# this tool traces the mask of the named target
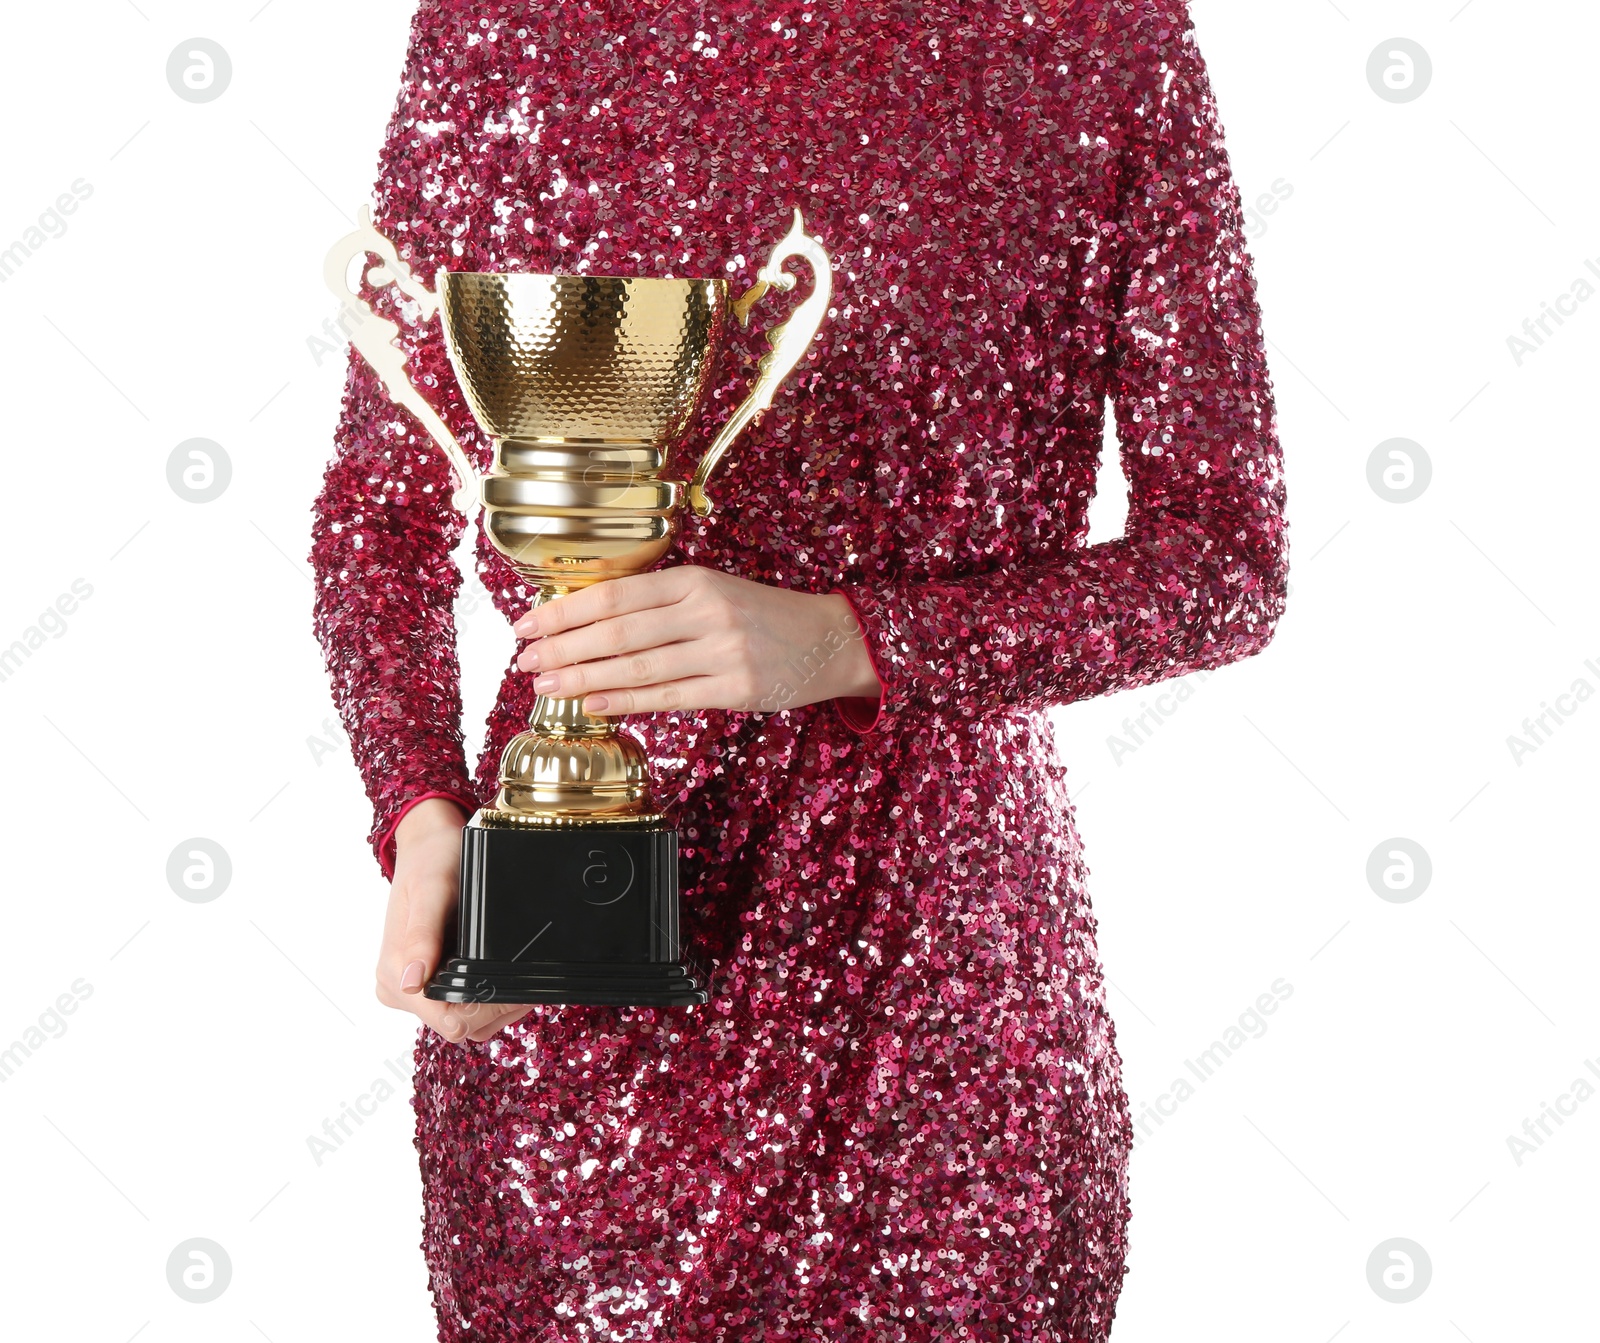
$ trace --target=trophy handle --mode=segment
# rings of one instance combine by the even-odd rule
[[[361,207],[359,229],[333,245],[324,262],[324,279],[345,307],[339,324],[347,330],[351,343],[375,371],[394,402],[412,412],[449,459],[458,483],[451,502],[468,518],[478,503],[478,474],[455,436],[410,380],[404,353],[395,342],[401,330],[395,323],[379,316],[348,281],[351,260],[375,254],[382,263],[366,273],[367,280],[375,286],[392,284],[420,305],[424,321],[433,320],[439,308],[438,296],[412,274],[400,258],[393,243],[373,225],[369,207]]]
[[[795,206],[793,224],[760,271],[756,283],[730,305],[741,326],[748,326],[751,309],[772,286],[788,292],[797,284],[796,277],[780,268],[786,258],[799,256],[810,264],[814,281],[811,293],[799,304],[787,320],[765,333],[771,349],[758,361],[759,374],[749,394],[725,424],[702,459],[688,487],[688,503],[697,517],[707,517],[714,506],[705,489],[707,480],[731,444],[746,427],[770,406],[775,391],[806,353],[828,310],[831,297],[831,265],[828,255],[816,238],[806,234],[800,208]]]

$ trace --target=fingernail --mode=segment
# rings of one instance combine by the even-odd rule
[[[538,628],[538,621],[536,615],[530,612],[514,623],[513,629],[517,634],[527,636],[536,633]]]
[[[559,683],[559,677],[554,674],[546,674],[537,677],[533,684],[533,688],[537,693],[544,694],[555,690]]]
[[[409,992],[415,991],[421,988],[425,969],[424,963],[419,960],[414,960],[405,966],[400,985],[402,991]]]
[[[540,664],[539,653],[532,648],[524,649],[520,660],[525,670],[530,671],[537,670]]]
[[[608,697],[601,695],[589,696],[583,703],[582,708],[584,712],[594,714],[602,713],[609,707]]]

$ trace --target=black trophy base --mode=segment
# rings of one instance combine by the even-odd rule
[[[678,927],[677,831],[663,824],[519,828],[485,823],[482,812],[464,828],[460,895],[448,957],[423,992],[431,1000],[459,1003],[548,1004],[632,1006],[687,1006],[708,1002],[706,988],[681,962]]]
[[[524,965],[456,958],[443,965],[425,990],[427,998],[458,1003],[574,1004],[629,1006],[684,1006],[706,1003],[708,995],[683,966],[670,964],[635,968],[604,963],[556,963]]]

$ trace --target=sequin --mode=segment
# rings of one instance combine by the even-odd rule
[[[744,286],[798,204],[835,261],[835,306],[810,356],[723,470],[718,514],[686,529],[674,559],[852,599],[883,684],[882,700],[772,713],[686,712],[633,719],[684,843],[683,926],[715,996],[698,1010],[540,1008],[490,1042],[461,1049],[420,1031],[414,1108],[425,1201],[422,1238],[443,1341],[1104,1340],[1124,1275],[1129,1121],[1073,812],[1045,709],[1247,657],[1270,640],[1285,594],[1284,487],[1251,265],[1213,98],[1183,0],[975,0],[957,5],[725,0],[535,5],[431,0],[416,11],[402,92],[383,150],[375,216],[417,275],[456,269],[725,276]],[[452,604],[459,587],[444,459],[353,359],[333,459],[314,514],[315,623],[374,809],[374,850],[388,872],[395,819],[423,794],[488,801],[500,748],[531,708],[531,678],[508,669],[475,771],[464,760]],[[1107,400],[1114,404],[1131,491],[1127,536],[1090,547],[1086,523]],[[436,328],[406,336],[413,375],[480,464],[489,456],[454,384]],[[703,432],[734,405],[764,348],[760,319],[739,335]],[[476,572],[509,620],[530,598],[479,533]]]

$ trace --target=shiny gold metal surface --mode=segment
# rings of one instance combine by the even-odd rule
[[[541,696],[537,701],[527,730],[512,738],[502,754],[494,811],[512,816],[537,816],[546,823],[644,820],[655,814],[648,798],[648,771],[642,747],[633,736],[616,731],[615,721],[583,714],[578,701]]]
[[[705,392],[715,359],[725,346],[729,311],[728,284],[722,279],[677,279],[440,272],[435,279],[449,352],[457,377],[478,422],[493,438],[580,444],[642,444],[665,448],[682,439]]]
[[[818,241],[805,232],[801,211],[796,206],[792,226],[758,274],[758,280],[732,307],[741,325],[747,325],[751,308],[772,286],[784,291],[793,290],[797,279],[782,268],[782,262],[792,256],[806,260],[813,274],[813,289],[784,322],[765,333],[770,350],[758,361],[758,376],[744,402],[734,411],[706,452],[687,488],[688,504],[697,516],[708,517],[714,506],[705,489],[710,475],[739,434],[769,407],[777,388],[805,355],[829,309],[831,298],[831,262]]]
[[[379,377],[392,399],[415,416],[450,461],[458,485],[452,499],[459,511],[470,516],[475,500],[477,484],[476,472],[453,433],[410,381],[404,353],[396,342],[400,329],[395,323],[376,314],[361,295],[361,278],[376,287],[392,285],[415,303],[424,322],[432,319],[438,309],[438,298],[411,274],[399,257],[393,243],[372,224],[369,207],[361,207],[358,230],[335,243],[324,262],[324,281],[341,303],[339,326]],[[380,257],[379,265],[368,268],[369,256]],[[356,261],[360,262],[360,273],[353,273]]]
[[[471,818],[471,823],[488,828],[517,829],[536,829],[572,827],[637,826],[661,823],[665,818],[661,813],[649,812],[589,816],[578,819],[535,812],[523,813],[505,812],[493,807],[482,807]]]
[[[487,538],[543,601],[608,579],[647,571],[670,550],[685,505],[701,518],[713,511],[707,481],[732,443],[771,403],[774,393],[810,347],[831,300],[831,266],[825,250],[805,230],[800,209],[749,290],[734,300],[724,279],[437,272],[437,295],[415,278],[364,211],[360,229],[337,245],[326,262],[327,282],[355,314],[352,342],[376,369],[394,400],[412,411],[448,456],[462,484],[454,499],[463,512],[472,468],[447,426],[408,381],[394,324],[376,316],[350,283],[351,262],[375,254],[382,264],[364,273],[372,285],[394,284],[417,305],[424,321],[439,313],[452,366],[477,422],[494,441],[493,466],[479,487]],[[575,702],[539,698],[528,725],[503,751],[497,800],[478,817],[491,825],[598,825],[655,821],[643,748],[611,719],[586,716]],[[768,337],[752,389],[720,429],[688,483],[660,476],[666,459],[688,436],[727,345],[733,320],[747,326],[752,309],[770,289],[792,290],[797,280],[781,266],[791,256],[806,260],[812,272],[812,291]]]

